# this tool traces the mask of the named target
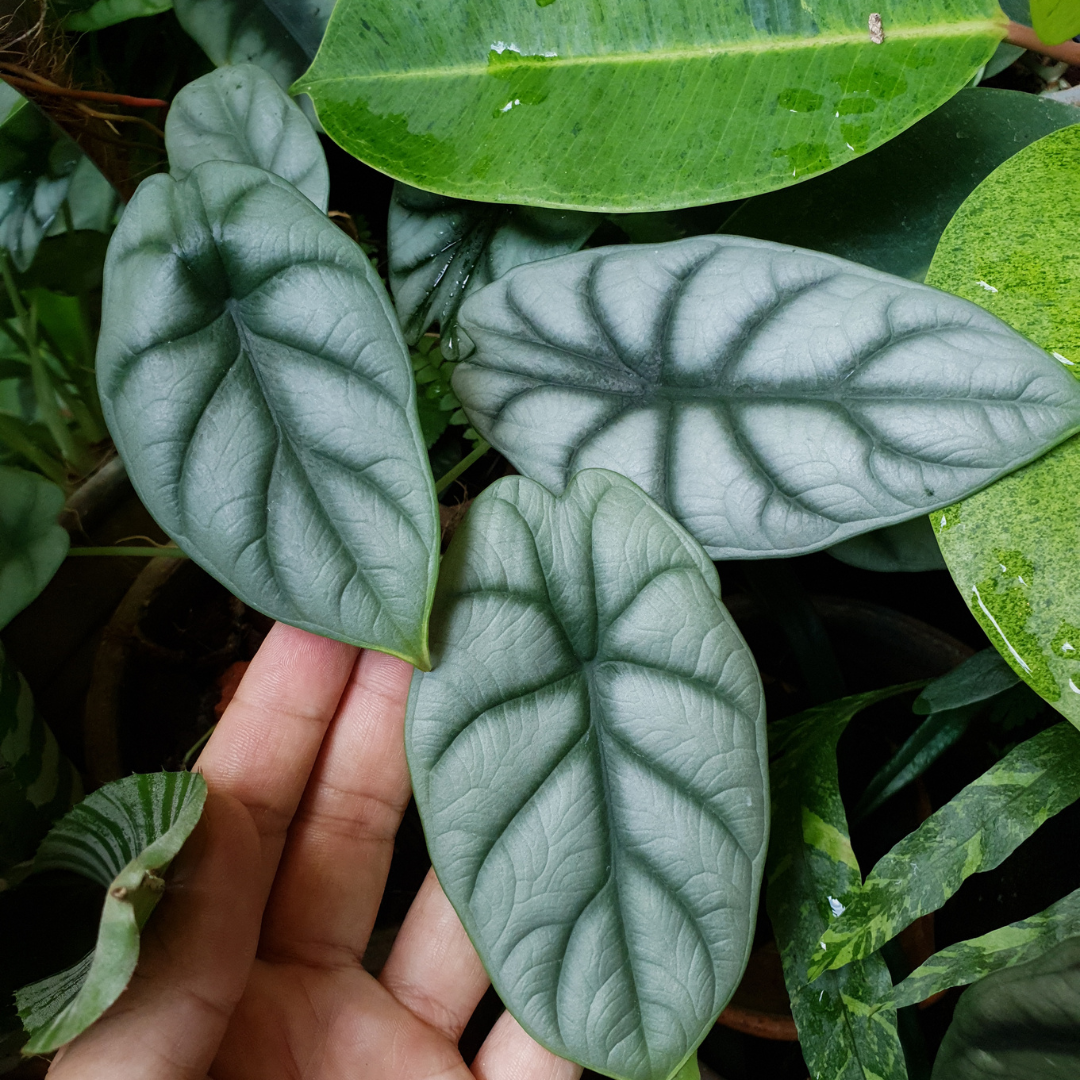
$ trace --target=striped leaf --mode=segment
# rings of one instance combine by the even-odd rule
[[[1080,797],[1080,733],[1069,723],[1060,723],[1019,745],[892,848],[873,868],[863,885],[846,905],[846,911],[825,931],[809,966],[811,979],[869,955],[918,918],[941,907],[970,875],[995,868],[1043,823]]]
[[[33,871],[70,870],[104,886],[107,890],[95,950],[69,969],[19,990],[15,998],[29,1038],[24,1054],[48,1053],[81,1033],[121,995],[134,971],[139,953],[139,932],[166,888],[161,873],[180,849],[200,817],[206,794],[206,782],[199,773],[136,774],[104,786],[79,804],[50,831],[34,859]]]
[[[37,474],[13,467],[0,466],[0,629],[37,597],[64,560],[69,546],[69,536],[56,519],[64,505],[64,494],[61,488]]]
[[[77,772],[61,751],[51,730],[36,711],[30,688],[0,646],[0,874],[6,874],[9,868],[29,858],[52,822],[82,796],[81,782]]]
[[[838,786],[836,743],[852,718],[862,709],[913,687],[901,686],[845,698],[813,709],[770,726],[772,832],[767,865],[767,905],[781,959],[802,1050],[812,1076],[820,1080],[905,1080],[907,1075],[894,1007],[874,1008],[891,990],[891,979],[885,962],[878,953],[826,975],[811,986],[806,961],[830,926],[858,893],[862,877],[850,841],[846,817]]]
[[[917,1003],[941,991],[975,982],[994,972],[1034,960],[1067,939],[1080,935],[1080,890],[1076,890],[1040,913],[975,938],[959,942],[937,952],[898,984],[888,1000],[897,1008]]]

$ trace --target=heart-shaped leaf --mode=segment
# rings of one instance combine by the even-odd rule
[[[967,301],[830,256],[737,237],[694,237],[658,247],[599,248],[517,268],[466,301],[458,318],[478,351],[454,372],[453,387],[476,429],[523,473],[559,492],[579,468],[610,467],[633,479],[691,530],[714,559],[803,554],[948,504],[1032,459],[1080,427],[1080,388],[1055,360]]]
[[[82,155],[76,144],[51,123],[44,114],[4,82],[0,87],[0,248],[7,252],[17,269],[23,272],[30,266],[39,244],[58,213],[67,194],[72,175]]]
[[[4,626],[36,597],[50,580],[65,558],[69,547],[69,535],[58,523],[58,516],[64,505],[64,493],[60,487],[41,476],[18,468],[0,466],[0,627]]]
[[[1080,113],[1073,106],[1019,91],[980,88],[964,90],[895,139],[837,170],[797,185],[751,198],[724,222],[723,232],[801,246],[846,258],[886,272],[921,281],[925,276],[939,239],[963,200],[999,165],[1027,145],[1053,131],[1080,122]]]
[[[606,471],[578,475],[560,499],[520,476],[497,481],[477,498],[443,563],[432,631],[434,671],[413,678],[405,735],[414,788],[436,871],[506,1005],[531,1035],[558,1054],[619,1078],[666,1080],[699,1043],[739,982],[751,943],[768,826],[763,696],[753,659],[721,602],[716,572],[693,539],[631,483]]]
[[[1080,938],[1074,938],[1034,961],[987,977],[962,994],[934,1065],[933,1080],[985,1080],[1002,1077],[1011,1080],[1052,1080],[1080,1074],[1080,1048],[1075,1037],[1080,1024]]]
[[[329,175],[323,150],[305,115],[267,72],[252,64],[238,64],[217,69],[185,86],[173,100],[164,131],[172,176],[180,181],[194,168],[205,161],[226,160],[261,167],[289,181],[322,210],[328,209]]]
[[[940,547],[957,586],[990,640],[1022,679],[1070,720],[1080,727],[1080,567],[1075,556],[1080,540],[1076,479],[1080,465],[1080,439],[1074,437],[1039,461],[933,517]],[[1004,163],[974,191],[945,231],[927,278],[931,283],[977,302],[1052,352],[1067,372],[1080,371],[1080,259],[1073,251],[1080,214],[1080,192],[1074,180],[1080,170],[1080,125],[1045,136]]]
[[[9,867],[30,859],[48,827],[83,795],[79,775],[61,751],[51,730],[38,713],[29,686],[0,645],[0,876],[0,891],[14,883],[8,875]]]
[[[906,0],[881,9],[883,40],[875,41],[867,8],[850,3],[810,4],[801,0],[693,5],[677,0],[621,0],[616,7],[579,0],[505,4],[436,0],[340,0],[313,65],[296,86],[311,95],[326,131],[353,155],[407,183],[455,197],[587,209],[655,210],[730,200],[783,186],[836,166],[893,137],[958,92],[992,54],[1004,31],[1004,21],[994,0]]]
[[[177,544],[247,603],[271,616],[326,636],[387,651],[426,667],[426,622],[438,566],[439,530],[433,484],[416,413],[411,365],[386,292],[363,252],[303,195],[277,176],[249,166],[217,161],[198,166],[180,183],[159,175],[141,185],[113,236],[106,265],[102,323],[97,365],[106,420],[140,497]]]
[[[130,776],[99,789],[72,810],[50,831],[34,859],[34,872],[59,869],[76,872],[107,888],[96,948],[73,967],[22,989],[16,995],[19,1012],[30,1037],[22,1051],[27,1055],[49,1053],[86,1029],[122,994],[134,972],[139,952],[139,933],[166,888],[161,875],[199,820],[206,795],[206,782],[198,773],[158,773]]]
[[[388,220],[389,281],[406,341],[414,345],[428,328],[438,322],[444,355],[455,360],[460,352],[455,315],[465,297],[519,265],[578,250],[602,219],[596,214],[471,202],[437,195],[397,183],[394,188]]]

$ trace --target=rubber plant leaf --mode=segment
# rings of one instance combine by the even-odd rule
[[[455,316],[464,297],[495,280],[513,267],[578,250],[602,220],[597,214],[472,202],[445,197],[397,183],[391,200],[388,224],[389,282],[406,341],[412,346],[434,323],[440,325],[442,350],[448,359],[457,359],[461,352]]]
[[[994,869],[1046,821],[1080,797],[1080,734],[1068,723],[1060,723],[1022,743],[955,796],[881,858],[867,876],[861,889],[846,903],[846,911],[825,930],[808,966],[811,979],[871,954],[921,916],[940,908],[972,874]]]
[[[21,875],[19,864],[29,860],[51,824],[82,797],[81,781],[77,772],[61,751],[51,730],[37,711],[29,686],[0,645],[0,818],[0,890],[12,886]]]
[[[934,954],[894,988],[890,1000],[897,1008],[917,1003],[942,991],[975,982],[994,972],[1028,962],[1041,956],[1069,938],[1080,936],[1080,890],[1076,890],[1038,914],[972,939],[956,943]]]
[[[334,4],[334,0],[174,0],[176,16],[182,27],[196,42],[217,67],[250,62],[267,71],[282,88],[287,88],[305,70],[318,47]]]
[[[509,6],[470,0],[455,4],[423,0],[404,6],[394,0],[340,0],[312,67],[295,86],[312,96],[325,131],[349,152],[378,169],[417,187],[460,198],[581,209],[644,211],[722,202],[778,188],[844,163],[893,137],[957,93],[992,55],[1006,24],[994,0],[909,0],[882,8],[883,41],[875,43],[866,8],[849,2],[814,6],[796,1],[688,5],[675,0],[623,0],[616,6],[574,0]]]
[[[811,1076],[831,1080],[906,1080],[907,1074],[894,1008],[873,1009],[890,991],[892,983],[885,961],[877,953],[810,983],[806,962],[824,933],[858,891],[862,877],[852,848],[838,782],[836,743],[852,718],[865,708],[913,687],[900,686],[840,699],[770,725],[772,804],[772,834],[768,857],[766,898],[802,1051]]]
[[[83,10],[74,10],[63,19],[64,29],[75,32],[83,32],[94,31],[136,18],[155,15],[172,9],[174,0],[99,0],[90,4],[81,3],[77,5],[65,4],[55,5],[58,11],[75,6]]]
[[[501,479],[478,496],[444,559],[432,629],[433,672],[414,676],[407,712],[406,745],[416,799],[436,872],[507,1008],[535,1039],[562,1057],[622,1080],[667,1080],[702,1040],[739,982],[752,942],[768,822],[764,701],[754,660],[722,603],[715,570],[697,543],[635,485],[611,472],[594,470],[578,475],[559,499],[522,476]]]
[[[282,179],[252,166],[216,161],[197,166],[181,183],[159,175],[142,183],[112,238],[106,263],[97,368],[105,418],[143,503],[180,547],[248,604],[273,617],[319,634],[399,655],[421,666],[427,666],[426,625],[438,566],[439,530],[433,484],[417,417],[411,365],[386,292],[363,252],[301,193]]]
[[[921,517],[854,537],[827,549],[830,555],[849,565],[878,572],[919,572],[946,568],[938,547],[932,526],[926,518]]]
[[[206,796],[206,782],[199,773],[134,774],[98,789],[67,814],[47,835],[34,860],[34,871],[70,870],[98,883],[107,889],[95,949],[71,968],[21,989],[15,997],[29,1039],[23,1049],[25,1055],[49,1053],[80,1034],[120,996],[133,974],[139,954],[139,933],[166,888],[162,874],[198,822]]]
[[[41,593],[63,561],[69,548],[69,535],[57,522],[66,499],[61,488],[38,474],[14,467],[0,466],[0,627],[4,626]]]
[[[164,129],[171,176],[181,181],[192,169],[206,161],[221,160],[257,166],[288,180],[325,213],[329,197],[329,173],[321,143],[302,111],[264,70],[250,63],[219,68],[186,85],[173,100]]]
[[[1080,726],[1080,570],[1073,555],[1080,543],[1080,522],[1075,511],[1077,471],[1080,467],[1080,439],[1074,437],[1034,464],[932,517],[940,546],[957,587],[990,640],[1021,679],[1069,719]],[[1057,259],[1044,246],[1076,234],[1080,197],[1073,180],[1080,167],[1080,125],[1052,133],[1019,153],[993,172],[965,202],[943,235],[928,276],[930,283],[976,301],[1048,350],[1071,375],[1080,370],[1080,258],[1070,252]],[[1016,234],[1017,220],[1024,220],[1023,239]]]
[[[837,170],[799,184],[749,199],[724,222],[723,231],[822,251],[914,280],[923,281],[945,228],[968,195],[998,166],[1029,144],[1058,129],[1078,123],[1080,116],[1073,106],[1028,93],[990,88],[966,89],[893,140]]]
[[[1003,1076],[1013,1080],[1055,1080],[1080,1073],[1080,1052],[1075,1035],[1080,1023],[1080,938],[1074,938],[1030,963],[991,975],[962,994],[934,1064],[933,1080],[987,1080]]]
[[[1048,45],[1057,45],[1080,35],[1080,2],[1076,0],[1031,0],[1032,27],[1042,42]]]
[[[464,302],[458,319],[477,351],[454,371],[452,384],[476,430],[527,475],[557,492],[582,467],[613,468],[638,483],[691,531],[715,560],[804,554],[946,505],[1036,457],[1080,427],[1080,387],[1058,362],[967,301],[827,255],[731,236],[708,236],[657,246],[599,248],[519,267]]]
[[[71,176],[82,156],[76,144],[51,123],[46,116],[5,82],[0,87],[0,249],[6,252],[17,270],[25,271],[33,261],[37,248],[60,209],[68,192]]]

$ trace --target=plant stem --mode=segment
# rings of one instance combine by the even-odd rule
[[[167,547],[155,548],[147,546],[107,546],[105,547],[75,547],[68,550],[68,557],[77,556],[92,557],[103,556],[183,558],[189,557],[177,547]]]
[[[482,439],[472,452],[460,461],[435,483],[435,490],[438,495],[489,450],[491,445]]]
[[[183,768],[187,769],[191,760],[208,741],[217,726],[215,722],[205,733],[204,732],[190,748],[184,756],[181,763]]]

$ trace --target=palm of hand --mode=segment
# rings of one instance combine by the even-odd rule
[[[498,1021],[470,1069],[458,1054],[457,1041],[488,983],[480,962],[433,875],[427,877],[378,980],[360,966],[389,870],[394,838],[410,793],[401,733],[411,667],[398,659],[355,649],[280,625],[270,633],[199,761],[211,791],[202,822],[177,861],[167,896],[144,933],[140,965],[129,989],[98,1023],[59,1053],[49,1073],[53,1080],[119,1080],[151,1076],[158,1080],[345,1080],[576,1080],[581,1069],[552,1055],[530,1039],[507,1013]]]

